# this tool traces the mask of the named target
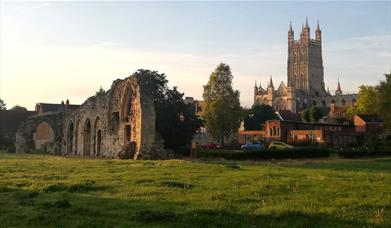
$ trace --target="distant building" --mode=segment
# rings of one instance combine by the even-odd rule
[[[42,115],[52,113],[66,110],[71,109],[76,109],[81,105],[72,105],[70,104],[68,98],[64,104],[63,100],[60,104],[50,103],[37,103],[35,107],[35,111],[38,115]]]
[[[338,106],[345,110],[350,106],[354,106],[358,98],[358,94],[343,94],[339,81],[334,95],[325,89],[323,61],[322,54],[322,40],[320,27],[318,23],[315,33],[315,39],[310,39],[310,29],[307,19],[305,24],[302,28],[299,41],[294,39],[294,32],[291,24],[288,33],[288,50],[287,73],[287,85],[283,82],[275,89],[271,76],[267,87],[265,88],[255,82],[254,91],[254,104],[267,104],[271,106],[276,110],[289,110],[293,112],[298,112],[309,106],[314,106],[328,108],[332,106]],[[339,112],[339,114],[344,112]]]
[[[364,136],[365,140],[369,140],[373,138],[379,138],[384,132],[384,123],[377,115],[371,114],[356,114],[354,117],[354,123],[356,131],[357,132],[362,133]]]
[[[313,143],[326,144],[336,146],[342,146],[357,143],[357,134],[354,127],[355,126],[343,124],[317,123],[310,123],[297,121],[281,120],[268,120],[262,127],[260,131],[239,131],[238,143],[243,144],[253,140],[270,142],[273,141],[280,141],[293,144],[302,143]]]

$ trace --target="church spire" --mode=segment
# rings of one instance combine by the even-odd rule
[[[292,25],[292,21],[290,21],[290,27],[289,32],[293,32]]]
[[[272,78],[272,76],[270,76],[269,86],[267,87],[274,88]]]
[[[342,92],[339,80],[339,79],[338,77],[338,82],[336,91],[335,92],[336,95],[342,95]]]
[[[320,31],[319,20],[317,20],[317,27],[316,31]]]
[[[306,17],[306,19],[305,28],[309,28],[308,21],[308,17]]]
[[[317,28],[315,33],[316,37],[315,36],[316,40],[317,41],[321,43],[321,32],[319,24],[319,19],[317,22]]]
[[[255,79],[255,86],[253,87],[258,88],[257,85],[257,81]]]
[[[341,91],[341,85],[340,87],[339,77],[338,79],[337,90],[335,91]]]

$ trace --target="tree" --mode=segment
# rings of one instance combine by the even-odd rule
[[[188,145],[192,139],[196,130],[200,127],[202,123],[200,119],[196,115],[195,110],[191,104],[185,104],[183,98],[184,94],[179,92],[175,86],[173,89],[168,89],[165,93],[165,98],[157,105],[156,110],[157,114],[156,119],[156,127],[160,134],[162,134],[165,141],[165,146],[169,148],[174,148],[186,145]]]
[[[313,106],[309,108],[309,114],[311,123],[312,122],[319,122],[319,118],[320,120],[323,116],[324,115],[321,108]]]
[[[262,104],[260,105],[256,104],[258,105],[254,105],[251,109],[246,111],[243,118],[244,120],[244,126],[245,130],[261,130],[261,124],[263,124],[268,120],[278,119],[277,118],[277,114],[276,116],[275,112],[271,106]]]
[[[6,110],[6,105],[2,99],[0,99],[0,110]]]
[[[389,74],[385,74],[386,79],[385,81],[381,81],[377,87],[376,86],[377,94],[377,102],[378,106],[377,107],[377,111],[379,115],[384,121],[385,124],[388,129],[391,129],[391,71]]]
[[[154,101],[156,116],[155,126],[157,131],[163,136],[165,148],[173,148],[188,145],[201,124],[201,120],[195,115],[195,108],[191,105],[185,105],[183,98],[184,94],[179,92],[176,87],[170,90],[167,85],[168,81],[166,78],[165,74],[160,74],[156,71],[140,69],[132,75],[137,78],[143,90],[149,92]]]
[[[27,112],[28,111],[27,108],[17,105],[13,106],[10,110],[12,111],[19,112]]]
[[[305,109],[300,113],[300,117],[302,121],[307,122],[318,122],[324,115],[323,109],[319,107],[313,106],[310,107]]]
[[[347,111],[347,118],[351,120],[352,120],[354,115],[359,113],[366,114],[376,114],[378,110],[378,100],[379,96],[377,95],[377,91],[376,87],[372,86],[367,86],[363,85],[358,88],[360,88],[359,93],[359,97],[356,106],[350,107]]]
[[[300,119],[305,122],[309,122],[311,121],[309,108],[304,109],[301,113],[300,111]]]
[[[208,83],[204,85],[203,98],[204,100],[202,108],[203,111],[202,116],[208,130],[215,139],[220,141],[223,146],[224,144],[224,138],[229,136],[237,131],[240,125],[241,113],[241,109],[239,99],[239,91],[232,89],[232,82],[233,76],[230,67],[222,62],[217,67],[214,72],[211,73]]]

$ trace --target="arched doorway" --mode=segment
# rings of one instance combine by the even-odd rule
[[[99,128],[96,134],[96,156],[100,156],[101,150],[101,131]]]
[[[66,141],[67,151],[66,149],[67,154],[72,154],[73,146],[74,126],[72,121],[70,121],[68,125],[67,132],[67,136]]]
[[[52,128],[46,121],[42,121],[41,123],[36,126],[34,136],[35,149],[37,149],[46,152],[50,151],[54,151],[56,155],[59,151],[58,152],[54,147],[53,142],[55,141],[55,137],[54,132]]]
[[[85,123],[84,130],[84,138],[83,153],[85,156],[89,156],[91,153],[91,124],[89,119],[87,119]]]
[[[99,117],[97,117],[95,121],[94,128],[94,137],[93,135],[94,142],[93,151],[95,156],[100,156],[101,148],[102,137],[101,126],[101,122]]]

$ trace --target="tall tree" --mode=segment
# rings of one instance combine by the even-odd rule
[[[233,76],[229,66],[221,62],[217,67],[214,72],[211,73],[208,83],[204,86],[203,97],[204,100],[202,109],[203,111],[202,116],[208,130],[214,138],[220,141],[223,146],[224,144],[224,138],[229,136],[237,131],[240,125],[241,114],[241,110],[239,98],[239,91],[232,89],[232,82]]]
[[[377,95],[377,91],[376,87],[372,86],[367,86],[363,85],[358,88],[360,88],[359,93],[359,97],[356,106],[350,107],[347,111],[347,118],[351,120],[355,114],[363,113],[364,114],[376,114],[378,110],[378,102],[379,96]]]
[[[160,74],[156,71],[140,69],[132,75],[137,78],[141,86],[151,95],[154,100],[156,114],[155,129],[163,136],[165,148],[173,148],[190,144],[192,138],[201,124],[201,120],[196,115],[193,106],[184,104],[183,94],[178,91],[175,86],[172,90],[167,86],[168,81],[165,74]]]
[[[244,126],[245,130],[260,130],[261,128],[261,124],[264,124],[267,120],[271,120],[276,119],[278,118],[275,112],[271,106],[262,104],[260,105],[256,104],[258,105],[254,105],[251,109],[246,111],[243,118],[244,120]]]
[[[196,115],[195,111],[194,104],[185,104],[183,98],[184,94],[179,92],[175,86],[173,89],[168,89],[165,94],[165,98],[157,105],[156,110],[157,113],[156,118],[156,126],[159,133],[163,135],[165,142],[165,146],[169,148],[175,148],[181,146],[188,145],[192,139],[196,130],[200,127],[202,123],[200,119]]]
[[[377,93],[378,112],[379,116],[383,119],[387,128],[391,130],[391,71],[389,74],[385,74],[386,79],[385,81],[381,81],[380,84],[376,87]]]
[[[305,109],[301,112],[300,113],[300,119],[305,122],[319,122],[319,118],[320,120],[324,115],[325,114],[323,109],[319,107],[313,106],[310,107]]]
[[[0,110],[6,110],[6,106],[5,102],[1,99],[0,100]]]

